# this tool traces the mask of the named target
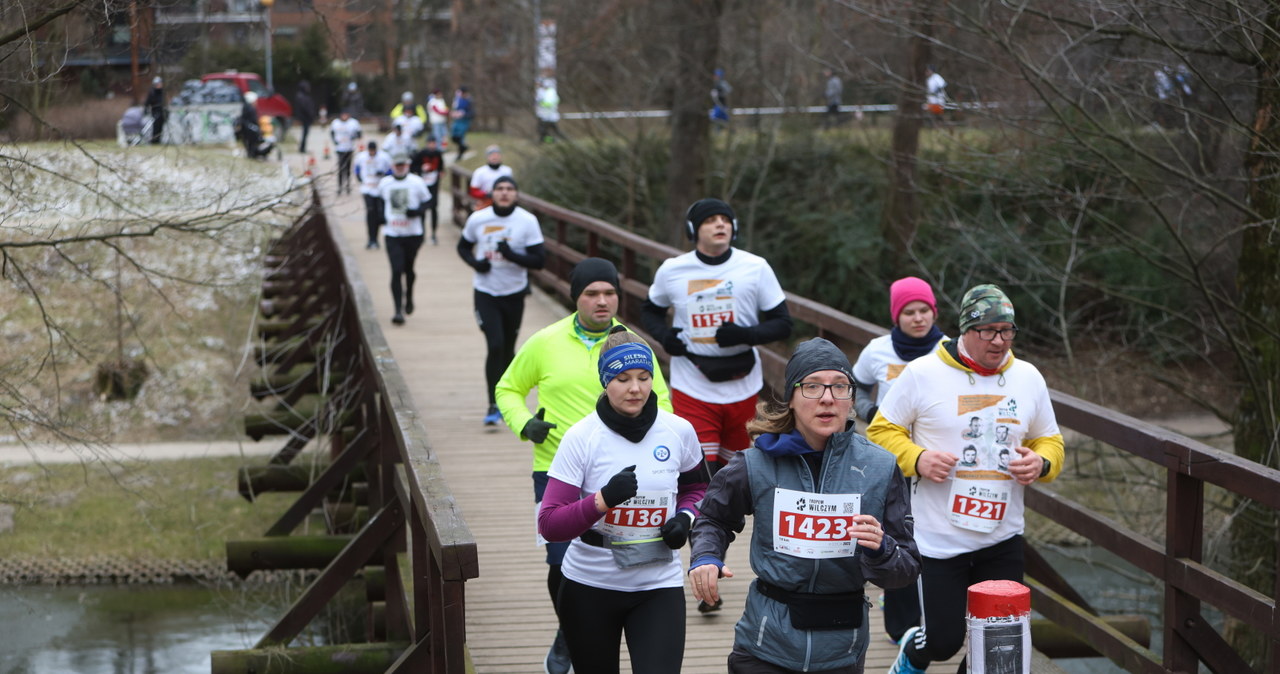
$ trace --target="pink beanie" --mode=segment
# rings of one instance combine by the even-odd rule
[[[936,301],[930,285],[922,279],[915,277],[905,277],[894,282],[890,288],[891,321],[896,324],[904,307],[912,301],[921,301],[930,306],[936,317],[937,311]]]

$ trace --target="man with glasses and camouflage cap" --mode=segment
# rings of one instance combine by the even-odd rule
[[[920,584],[925,628],[910,628],[904,635],[890,674],[914,674],[925,671],[931,662],[949,659],[962,647],[965,633],[966,590],[971,584],[987,580],[1023,580],[1024,492],[1034,481],[1051,481],[1061,470],[1065,451],[1045,380],[1033,365],[1015,358],[1010,349],[1018,332],[1013,306],[1001,288],[987,284],[972,288],[962,298],[958,339],[946,343],[929,356],[913,360],[901,373],[866,432],[869,439],[894,453],[904,475],[915,480],[912,501],[916,540],[923,560]],[[1016,455],[1002,465],[996,427],[1008,426],[1006,441]],[[976,466],[959,465],[963,449],[972,444],[977,450]]]

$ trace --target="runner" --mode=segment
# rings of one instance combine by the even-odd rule
[[[937,350],[908,364],[890,390],[867,432],[869,438],[895,454],[904,475],[915,478],[912,508],[922,561],[920,584],[924,627],[906,630],[891,674],[919,674],[932,662],[949,659],[964,643],[967,586],[984,580],[1023,580],[1024,493],[1035,480],[1052,481],[1061,470],[1065,451],[1044,379],[1035,367],[1012,356],[1011,345],[1018,332],[1013,307],[1004,292],[994,285],[980,285],[968,290],[961,303],[958,339],[945,342]],[[1003,463],[994,429],[1005,424],[1017,457]],[[961,468],[957,465],[968,445],[975,447],[977,469]],[[978,419],[976,439],[972,436],[974,416]]]
[[[359,121],[353,118],[349,110],[343,109],[339,117],[330,124],[330,133],[331,139],[334,143],[338,161],[337,193],[341,193],[345,189],[348,194],[351,190],[350,181],[352,158],[355,149],[355,141],[361,137],[362,133]]]
[[[426,140],[424,149],[420,150],[412,157],[411,170],[422,177],[429,189],[431,196],[429,207],[431,218],[430,228],[432,245],[438,245],[437,231],[438,227],[439,177],[444,164],[442,152],[437,145],[437,136],[429,135]]]
[[[405,316],[414,312],[413,289],[416,276],[414,269],[417,254],[422,244],[424,235],[422,216],[430,194],[421,178],[409,172],[410,158],[402,152],[392,155],[393,174],[382,179],[379,184],[379,195],[384,205],[384,237],[388,257],[391,267],[391,289],[394,311],[392,323],[399,326],[405,324]],[[404,280],[404,285],[402,290],[402,275]]]
[[[594,409],[600,388],[597,363],[608,331],[621,325],[617,320],[619,282],[617,270],[611,262],[598,258],[585,258],[570,273],[570,295],[577,306],[574,313],[538,331],[524,343],[496,387],[496,399],[506,423],[522,439],[534,443],[532,474],[535,504],[542,502],[547,482],[547,473],[565,432]],[[562,582],[561,565],[568,542],[546,544],[546,560],[549,566],[547,584],[554,605]],[[559,632],[546,659],[545,668],[554,674],[566,673],[570,666],[567,646]],[[660,371],[653,372],[653,391],[662,410],[671,411],[668,388]],[[537,415],[530,413],[526,403],[529,393],[537,388]]]
[[[862,351],[853,369],[857,389],[855,404],[858,416],[869,422],[873,420],[879,405],[906,364],[935,350],[945,336],[935,324],[937,309],[934,294],[927,282],[915,277],[907,277],[895,281],[890,288],[891,317],[894,323],[891,333],[871,340]],[[908,628],[920,624],[919,594],[915,583],[884,591],[884,627],[891,641],[897,643]]]
[[[792,328],[784,293],[766,259],[730,246],[739,228],[731,206],[717,199],[704,199],[694,203],[686,214],[686,236],[695,243],[695,250],[664,261],[656,273],[642,315],[643,326],[669,353],[675,413],[693,423],[713,474],[736,453],[752,444],[744,428],[754,415],[757,396],[763,385],[762,371],[755,345],[786,339]],[[671,328],[665,324],[668,308],[675,308]],[[704,613],[720,609],[716,604],[698,606]]]
[[[501,176],[513,176],[513,171],[510,166],[504,165],[501,150],[498,145],[491,145],[486,150],[486,165],[479,167],[473,171],[469,186],[469,195],[474,199],[473,210],[478,210],[487,206],[492,202],[491,194],[495,181]]]
[[[537,217],[516,205],[519,197],[518,186],[511,176],[502,176],[493,184],[493,205],[470,214],[457,245],[457,253],[475,272],[473,279],[475,311],[478,323],[485,336],[488,353],[485,368],[489,406],[483,421],[485,426],[495,426],[502,418],[495,401],[495,386],[514,357],[516,341],[523,315],[525,296],[529,293],[528,269],[541,269],[545,260],[543,238]]]
[[[685,543],[709,479],[694,430],[688,422],[659,408],[659,397],[653,390],[654,354],[641,338],[619,325],[603,344],[598,361],[600,383],[605,387],[592,412],[566,432],[551,466],[545,498],[539,513],[539,531],[550,540],[571,541],[563,562],[564,579],[556,606],[575,672],[618,673],[621,638],[626,633],[632,671],[638,674],[672,674],[681,670],[685,637],[684,591],[679,550]]]
[[[725,552],[749,514],[753,516],[750,563],[757,578],[750,586],[743,617],[738,621],[727,671],[745,674],[782,674],[817,671],[861,674],[869,640],[868,604],[862,590],[866,582],[893,588],[915,581],[920,563],[909,524],[911,506],[907,486],[892,456],[850,428],[854,382],[847,356],[828,340],[817,338],[800,344],[785,368],[784,405],[762,402],[749,427],[755,446],[738,454],[712,479],[693,528],[690,577],[695,597],[706,603],[720,603],[720,579],[735,576],[724,563]]]
[[[383,222],[383,212],[384,208],[380,195],[379,185],[383,177],[393,172],[390,154],[379,149],[376,142],[370,141],[366,150],[356,155],[354,162],[355,175],[361,186],[360,190],[365,203],[367,236],[366,249],[378,249],[378,231]]]

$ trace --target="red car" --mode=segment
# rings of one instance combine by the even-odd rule
[[[259,115],[272,116],[278,141],[283,141],[287,133],[293,112],[291,103],[278,93],[272,92],[268,96],[268,91],[262,79],[258,74],[229,70],[223,72],[206,74],[201,77],[201,81],[223,80],[234,84],[242,94],[252,91],[259,95],[256,105]]]

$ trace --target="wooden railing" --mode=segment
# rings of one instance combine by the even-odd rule
[[[1078,636],[1125,669],[1134,673],[1197,672],[1201,663],[1220,674],[1240,674],[1253,671],[1208,621],[1201,606],[1207,604],[1260,631],[1271,644],[1271,660],[1263,671],[1280,673],[1280,630],[1275,597],[1262,594],[1204,565],[1205,487],[1212,484],[1274,510],[1280,509],[1280,471],[1244,460],[1191,439],[1057,391],[1051,393],[1059,425],[1149,462],[1154,470],[1164,470],[1167,487],[1164,542],[1155,541],[1095,513],[1080,504],[1045,489],[1028,489],[1027,506],[1148,573],[1163,585],[1163,652],[1157,653],[1119,632],[1093,613],[1084,597],[1069,587],[1029,545],[1027,568],[1035,609]],[[622,285],[619,318],[640,332],[639,313],[655,268],[664,260],[682,252],[603,221],[522,193],[519,204],[537,215],[542,223],[548,256],[547,267],[535,276],[542,285],[568,300],[568,272],[586,256],[607,257],[619,267]],[[789,313],[811,334],[828,338],[854,357],[871,339],[888,331],[799,295],[787,293]],[[455,222],[461,226],[466,216],[468,171],[452,166],[451,177]],[[778,391],[788,354],[767,350],[762,357],[767,385]]]
[[[449,490],[406,383],[381,332],[368,292],[318,203],[273,245],[268,256],[258,357],[264,373],[252,386],[264,409],[245,418],[246,432],[256,439],[272,434],[288,439],[269,464],[244,470],[240,489],[248,499],[265,490],[302,491],[297,500],[260,539],[227,542],[228,566],[242,576],[256,570],[323,569],[277,624],[249,650],[214,652],[212,672],[271,672],[270,663],[293,662],[302,671],[370,672],[461,673],[466,671],[465,582],[479,575],[476,543]],[[368,603],[366,639],[360,643],[294,648],[288,647],[349,580],[363,579]],[[290,464],[309,441],[324,441],[331,450],[328,462],[310,475]],[[313,512],[325,512],[326,534],[318,536],[291,535]]]

